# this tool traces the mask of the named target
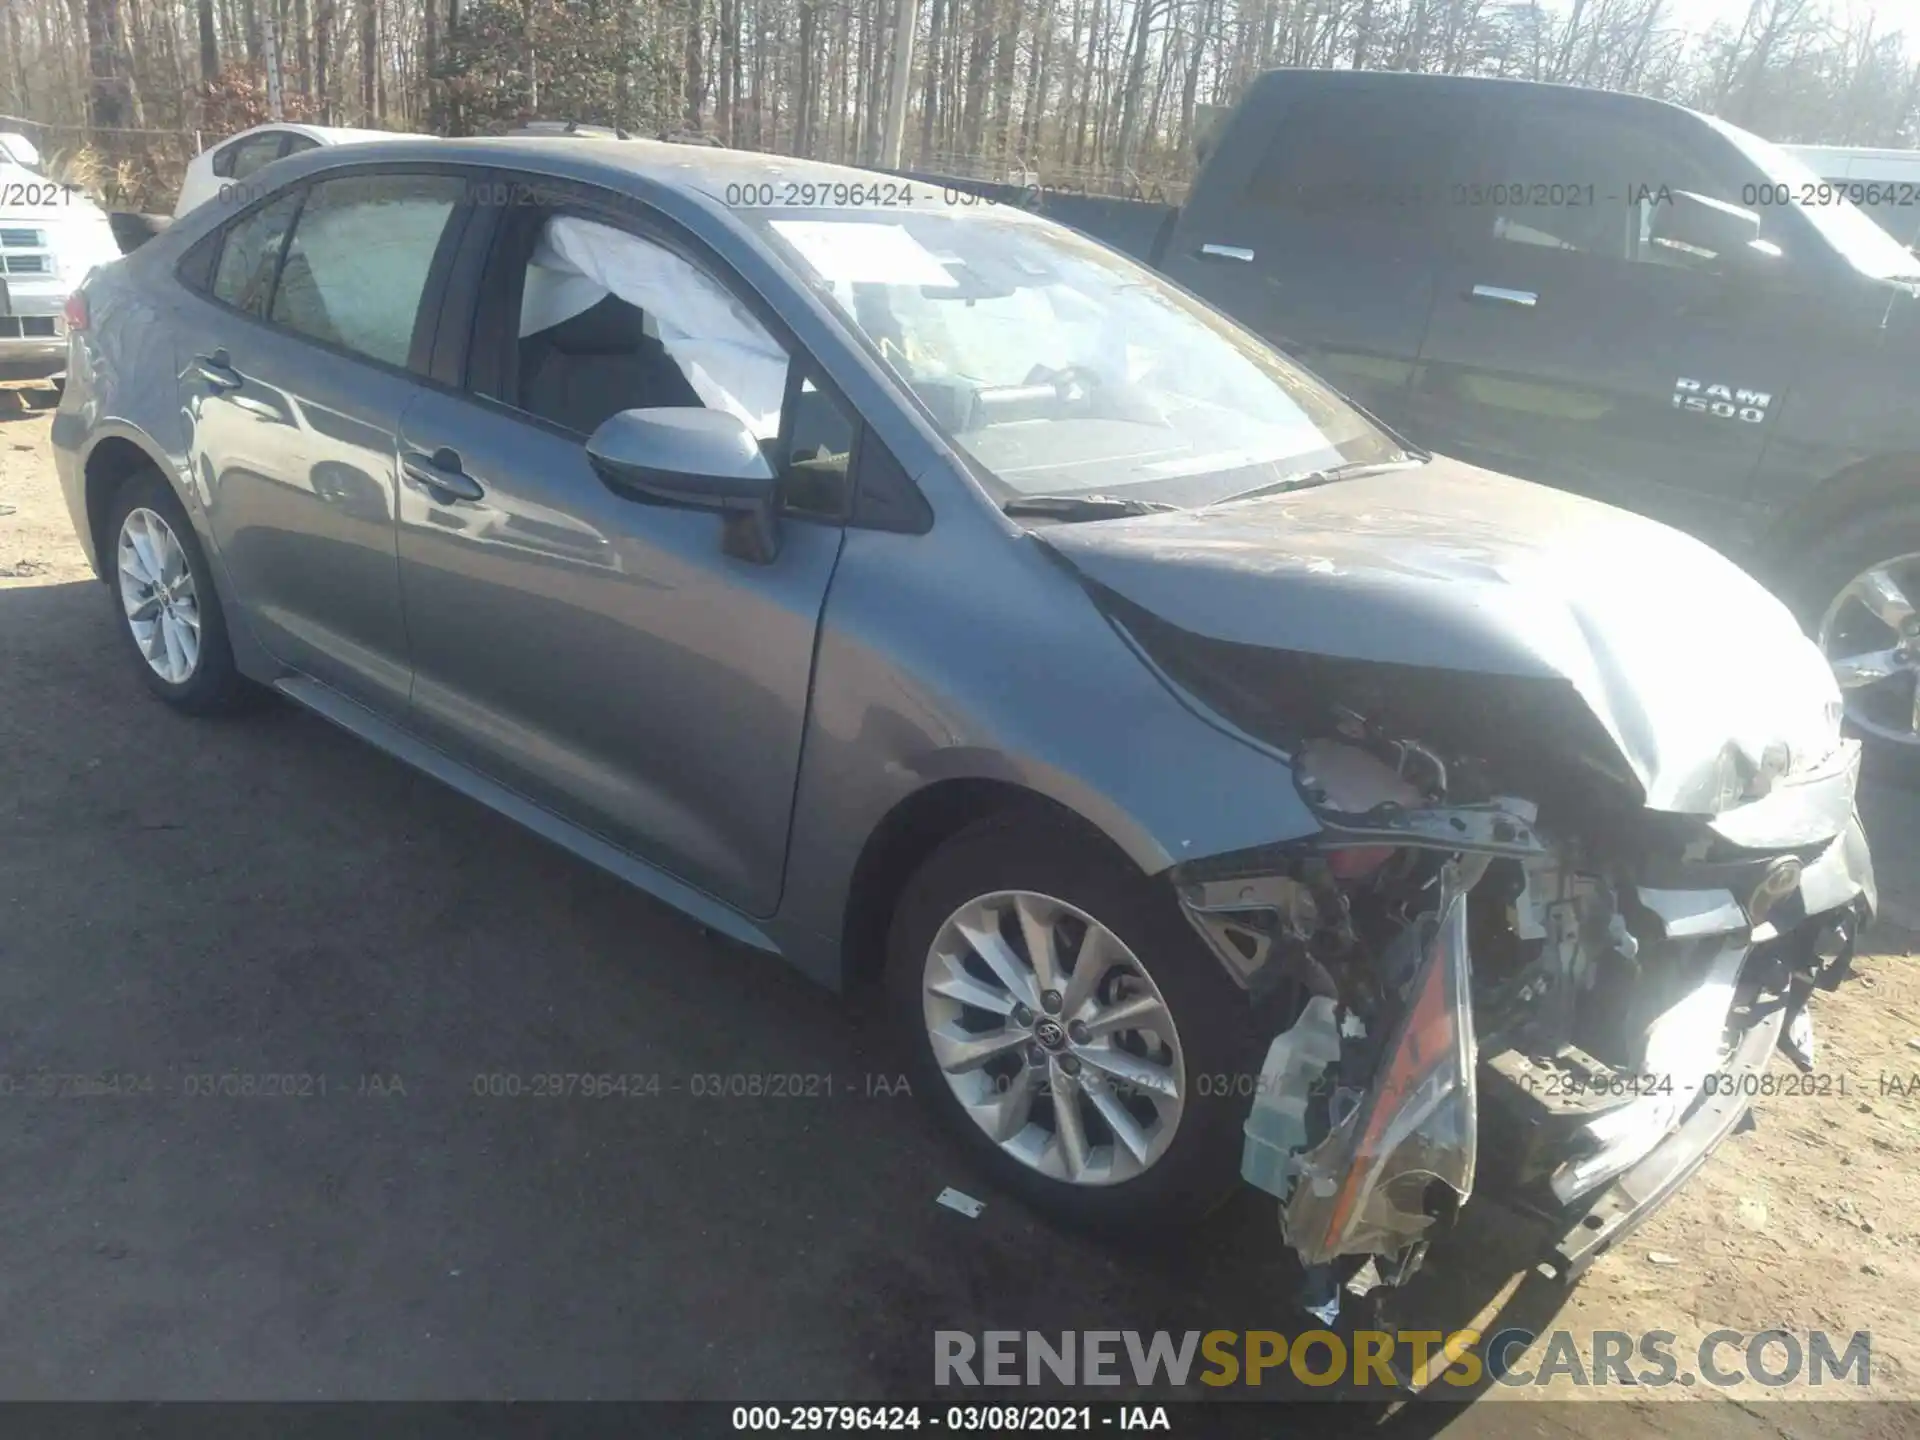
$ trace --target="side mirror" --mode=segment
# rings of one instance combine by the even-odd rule
[[[773,470],[746,425],[731,413],[701,408],[646,408],[622,411],[606,419],[587,440],[585,450],[595,471],[611,489],[644,503],[719,512],[726,520],[723,546],[728,554],[757,563],[768,563],[778,554],[777,481]]]
[[[1675,190],[1665,201],[1655,204],[1648,237],[1653,245],[1695,260],[1741,262],[1761,255],[1760,218],[1756,212],[1694,192]]]

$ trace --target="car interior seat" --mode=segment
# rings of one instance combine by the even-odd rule
[[[702,401],[658,339],[646,333],[645,316],[639,308],[610,293],[584,311],[519,341],[519,408],[582,434],[589,434],[610,416],[624,409],[660,407],[700,408]]]

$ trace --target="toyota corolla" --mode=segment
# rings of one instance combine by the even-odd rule
[[[1781,603],[1705,546],[1637,516],[1414,450],[1248,332],[1126,258],[1041,219],[861,171],[637,141],[407,141],[312,151],[260,170],[243,205],[206,205],[90,280],[70,306],[70,378],[54,429],[61,481],[133,666],[161,701],[200,715],[276,691],[725,933],[839,987],[882,976],[921,1090],[986,1170],[1042,1207],[1082,1223],[1162,1224],[1201,1213],[1240,1178],[1271,1193],[1316,1305],[1406,1276],[1463,1204],[1488,1191],[1564,1223],[1557,1264],[1570,1275],[1672,1191],[1742,1116],[1749,1077],[1778,1045],[1811,1064],[1810,994],[1842,977],[1874,893],[1834,678]]]

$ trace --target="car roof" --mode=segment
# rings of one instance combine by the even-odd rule
[[[559,177],[588,179],[617,185],[620,174],[636,176],[657,185],[700,197],[710,208],[725,209],[728,189],[771,182],[819,185],[874,185],[879,172],[763,152],[645,139],[608,139],[576,135],[560,135],[405,139],[386,135],[380,143],[352,146],[352,156],[315,151],[279,164],[304,162],[308,174],[347,162],[457,160],[479,165],[532,169]]]
[[[1412,94],[1435,93],[1482,96],[1503,95],[1514,98],[1529,94],[1539,98],[1573,102],[1597,111],[1611,109],[1645,112],[1648,108],[1699,116],[1699,112],[1664,98],[1594,86],[1502,76],[1463,75],[1429,72],[1282,67],[1264,71],[1254,79],[1254,87],[1282,93],[1305,86],[1334,90],[1354,88]]]
[[[208,153],[234,141],[258,134],[293,132],[314,139],[324,145],[344,144],[391,140],[399,138],[416,139],[433,138],[413,132],[399,132],[316,125],[303,122],[271,121],[235,133],[210,143],[202,153]]]
[[[266,127],[292,130],[328,144],[341,144],[379,141],[397,138],[434,138],[419,132],[399,132],[371,129],[323,126],[296,122],[278,122],[277,127]]]

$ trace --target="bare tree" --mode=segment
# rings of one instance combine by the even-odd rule
[[[361,97],[361,112],[369,123],[377,114],[377,79],[379,72],[378,31],[378,0],[359,0],[359,22]]]
[[[1690,32],[1672,0],[921,0],[909,92],[908,146],[916,163],[994,176],[1020,168],[1093,186],[1183,182],[1203,119],[1233,105],[1260,71],[1275,65],[1401,69],[1553,80],[1641,91],[1713,111],[1777,139],[1920,145],[1920,69],[1903,12],[1865,0],[1753,0],[1727,22]],[[894,0],[444,0],[187,0],[10,0],[1,34],[0,77],[17,112],[75,135],[132,129],[219,132],[264,118],[263,20],[273,18],[291,70],[288,111],[337,123],[400,124],[456,133],[504,128],[537,113],[661,132],[705,128],[726,142],[858,163],[875,157],[889,88]]]
[[[200,77],[204,83],[211,83],[218,77],[220,70],[220,57],[214,21],[214,9],[213,0],[197,0],[198,42]]]
[[[121,20],[119,0],[86,0],[85,11],[86,52],[88,60],[87,120],[94,129],[116,130],[132,125],[131,82],[124,67],[119,33]]]

